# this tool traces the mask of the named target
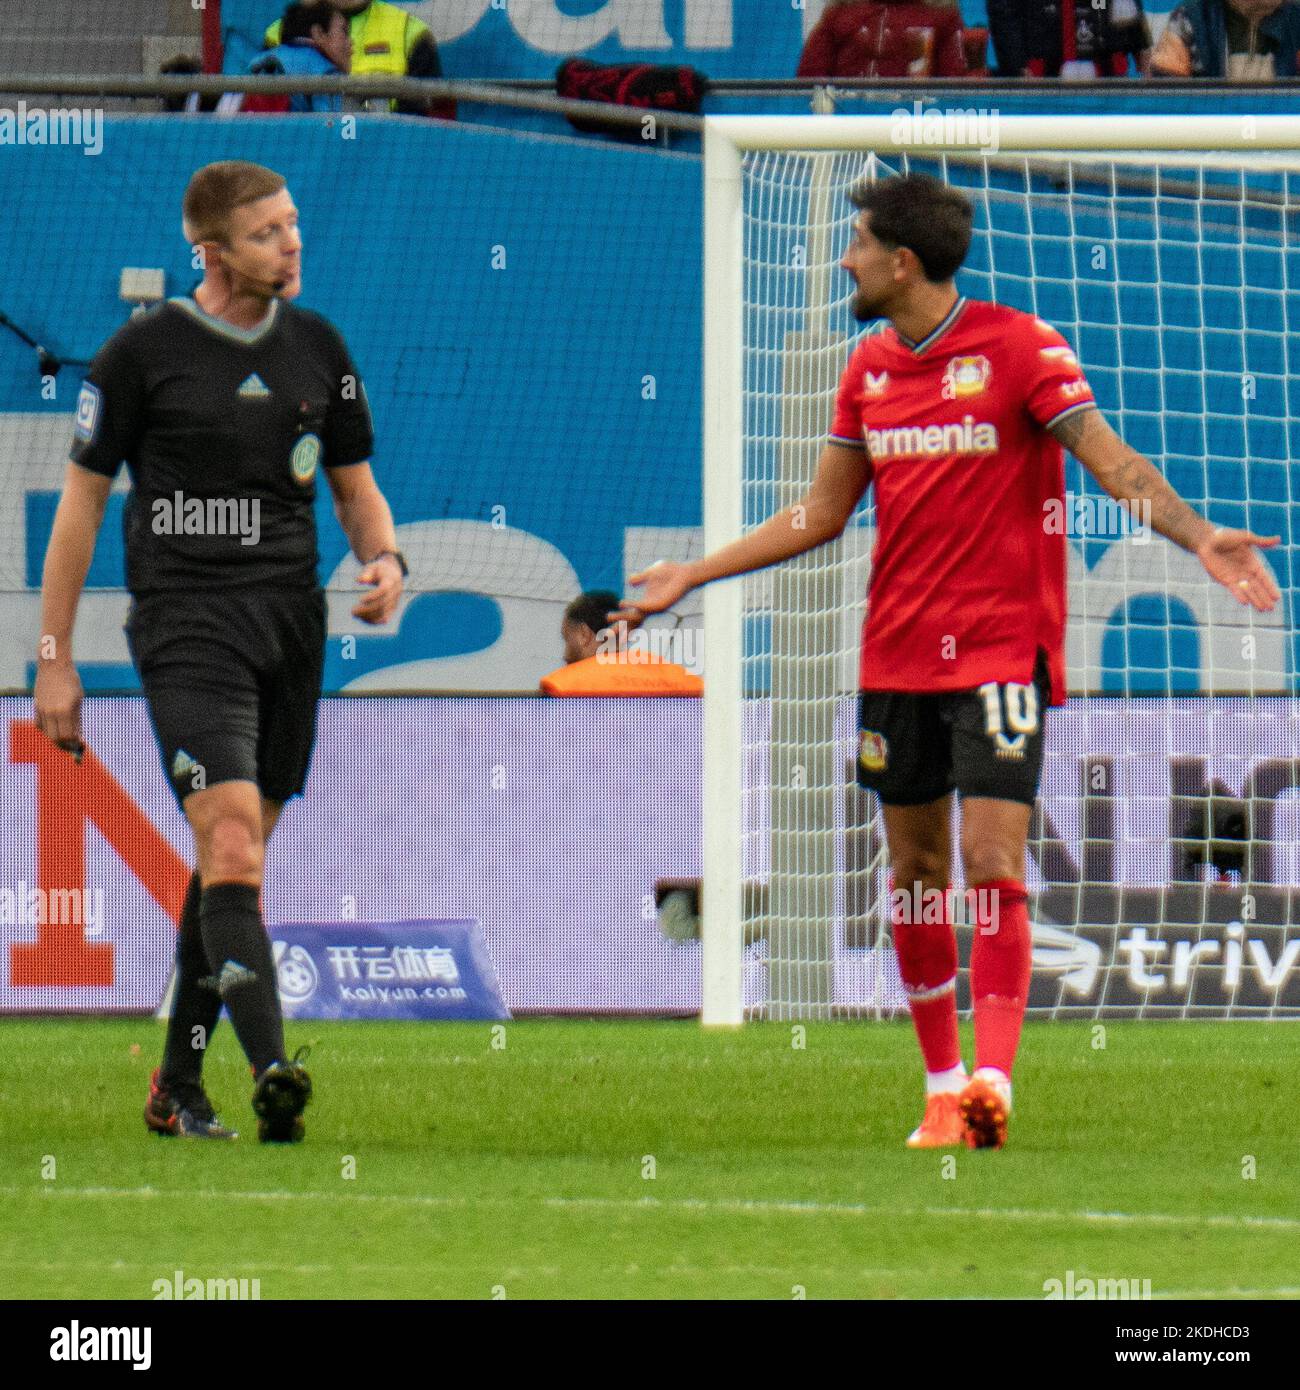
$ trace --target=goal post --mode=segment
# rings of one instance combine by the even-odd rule
[[[706,549],[717,549],[795,500],[811,480],[848,350],[864,329],[850,317],[850,279],[838,266],[855,212],[845,196],[854,181],[918,168],[959,184],[975,204],[975,237],[959,289],[1041,315],[1075,346],[1105,415],[1212,520],[1284,537],[1268,558],[1284,594],[1272,615],[1237,609],[1181,551],[1113,514],[1074,460],[1067,460],[1071,704],[1049,720],[1048,756],[1028,864],[1036,949],[1031,1011],[1056,1016],[1277,1016],[1300,1011],[1300,747],[1293,670],[1290,502],[1300,481],[1299,309],[1289,301],[1300,284],[1300,116],[998,117],[996,112],[922,111],[919,106],[882,116],[708,117],[704,137],[704,516]],[[873,532],[869,501],[839,541],[762,574],[712,584],[705,592],[704,837],[702,912],[702,1023],[733,1026],[748,1018],[882,1017],[905,1007],[890,949],[883,837],[872,799],[854,785],[857,653]]]
[[[702,1021],[707,1025],[734,1025],[742,1022],[742,853],[743,847],[742,706],[743,616],[739,582],[708,585],[702,599],[709,671],[703,710],[704,878],[701,895]],[[704,541],[706,552],[734,540],[743,532],[744,414],[743,406],[744,292],[742,150],[733,140],[709,137],[707,121],[704,148],[703,499]]]

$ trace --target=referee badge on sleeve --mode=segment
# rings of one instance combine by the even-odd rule
[[[303,485],[310,483],[316,472],[322,450],[321,441],[317,435],[308,433],[299,438],[292,451],[290,462],[292,474],[296,482]]]
[[[102,408],[102,394],[96,386],[87,380],[83,382],[76,406],[74,432],[78,439],[92,443],[96,434]]]

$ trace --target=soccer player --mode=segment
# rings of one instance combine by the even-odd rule
[[[895,948],[925,1066],[927,1098],[922,1122],[907,1142],[914,1147],[1002,1147],[1012,1100],[1011,1079],[1032,968],[1024,875],[1027,833],[1041,769],[1044,707],[1065,703],[1066,540],[1046,514],[1064,503],[1064,445],[1112,496],[1198,560],[1239,602],[1267,612],[1280,594],[1258,552],[1279,540],[1211,525],[1184,502],[1151,463],[1122,441],[1103,418],[1074,354],[1055,328],[1017,309],[963,298],[953,282],[969,248],[973,209],[958,189],[912,174],[854,189],[855,233],[840,265],[854,277],[853,313],[860,323],[884,317],[890,326],[856,344],[840,382],[830,434],[807,495],[739,540],[691,563],[660,563],[630,580],[645,589],[609,617],[630,620],[668,608],[696,586],[777,563],[839,537],[869,485],[876,486],[877,526],[860,665],[859,781],[880,796],[895,889],[891,903]],[[975,1034],[975,1071],[966,1075],[957,1040],[955,933],[946,912],[911,911],[911,904],[943,901],[949,886],[951,796],[961,797],[960,852],[975,924],[970,968]]]
[[[202,1086],[203,1055],[224,1003],[254,1075],[253,1107],[262,1141],[300,1140],[312,1083],[299,1057],[287,1060],[275,970],[260,905],[266,843],[286,801],[304,788],[314,738],[327,632],[313,509],[317,468],[323,464],[339,519],[370,587],[352,611],[361,620],[382,624],[395,613],[405,572],[389,508],[371,473],[372,425],[361,381],[342,337],[322,316],[290,303],[301,292],[301,238],[295,206],[281,175],[256,164],[227,160],[196,171],[183,197],[183,234],[203,252],[204,276],[191,296],[174,298],[123,325],[96,354],[78,400],[74,442],[44,564],[42,634],[35,688],[36,723],[55,743],[80,757],[82,688],[71,653],[74,619],[112,480],[125,461],[132,483],[124,518],[127,581],[132,597],[127,634],[167,776],[194,834],[198,865],[187,890],[177,941],[177,985],[161,1066],[153,1077],[144,1119],[151,1131],[201,1138],[234,1138],[215,1114]]]

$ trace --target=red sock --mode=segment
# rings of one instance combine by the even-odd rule
[[[899,911],[893,913],[893,937],[901,976],[908,995],[911,1013],[927,1072],[934,1073],[946,1071],[960,1064],[955,986],[957,965],[956,939],[945,905],[942,922],[899,922]]]
[[[1032,947],[1026,888],[1018,880],[1002,879],[974,885],[975,905],[970,971],[976,1046],[976,1067],[995,1067],[1010,1077],[1020,1037],[1032,967]]]

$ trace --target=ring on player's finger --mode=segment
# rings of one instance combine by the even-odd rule
[[[1249,579],[1242,579],[1238,581],[1238,587],[1243,588],[1249,587]]]

